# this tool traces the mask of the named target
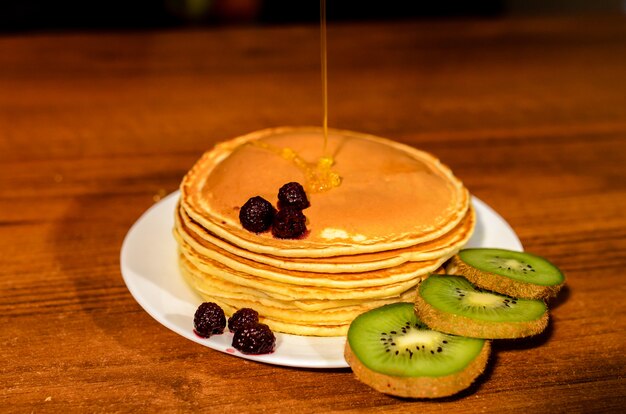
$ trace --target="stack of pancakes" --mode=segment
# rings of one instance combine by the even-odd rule
[[[334,160],[333,170],[342,178],[338,187],[322,192],[306,191],[311,206],[303,211],[307,219],[307,234],[297,239],[277,239],[269,232],[257,234],[244,229],[239,220],[239,208],[252,196],[261,196],[276,206],[278,189],[286,183],[295,181],[307,186],[302,168],[267,148],[286,149],[314,165],[323,153],[324,142],[322,131],[317,128],[291,128],[283,127],[256,132],[220,144],[203,155],[183,179],[174,232],[179,248],[179,263],[184,278],[205,300],[216,302],[229,314],[247,306],[258,311],[262,321],[276,331],[300,335],[333,336],[345,334],[350,323],[360,313],[387,303],[413,300],[417,283],[436,270],[467,242],[473,231],[475,220],[468,191],[458,179],[432,155],[389,140],[349,131],[329,130],[327,150]]]

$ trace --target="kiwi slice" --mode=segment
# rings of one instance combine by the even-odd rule
[[[544,299],[556,295],[564,284],[565,280],[563,273],[554,265],[544,258],[528,253],[499,249],[485,248],[462,249],[450,262],[447,268],[448,273],[462,275],[478,287],[516,297],[534,299]]]
[[[419,320],[415,314],[413,303],[397,303],[383,306],[360,315],[350,324],[345,349],[345,358],[358,379],[378,391],[396,396],[412,398],[434,398],[452,395],[468,387],[483,371],[487,363],[490,350],[490,342],[482,339],[460,337],[431,330]]]
[[[537,334],[544,330],[548,322],[548,308],[543,300],[521,299],[483,290],[474,286],[466,279],[460,276],[443,275],[431,275],[419,284],[416,297],[416,312],[419,318],[433,329],[452,334],[470,337],[496,339],[525,337]]]

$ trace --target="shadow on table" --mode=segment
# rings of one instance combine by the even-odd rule
[[[566,284],[559,292],[557,296],[547,301],[548,306],[551,311],[559,307],[568,301],[571,295],[571,291],[570,286]]]

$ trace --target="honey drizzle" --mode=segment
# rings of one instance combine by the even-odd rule
[[[281,148],[258,140],[249,142],[251,145],[268,150],[276,154],[282,158],[293,163],[296,167],[302,171],[305,177],[305,186],[308,192],[317,193],[327,191],[340,185],[341,181],[341,176],[331,169],[334,162],[332,158],[326,156],[320,157],[317,163],[310,163],[306,161],[301,157],[291,148]]]
[[[324,139],[322,156],[318,159],[317,163],[310,163],[306,161],[301,157],[291,148],[280,148],[261,141],[254,141],[250,142],[251,145],[271,151],[288,161],[293,163],[296,167],[302,171],[305,177],[305,186],[308,192],[315,193],[327,191],[341,184],[341,176],[330,168],[334,165],[334,158],[328,154],[328,109],[327,76],[327,47],[326,24],[326,0],[320,0],[320,19],[321,63],[322,96],[323,118],[323,135]]]

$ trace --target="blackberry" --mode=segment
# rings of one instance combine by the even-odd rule
[[[307,208],[311,205],[307,198],[306,194],[302,185],[296,182],[289,182],[281,187],[278,194],[279,206],[280,209],[288,207],[292,207],[296,209],[302,210]]]
[[[289,239],[297,238],[302,235],[307,231],[306,224],[306,218],[300,209],[286,208],[278,211],[275,216],[272,228],[272,233],[276,238]]]
[[[260,233],[268,230],[271,225],[276,212],[275,208],[271,205],[272,204],[260,196],[256,196],[251,198],[244,204],[240,210],[239,215],[240,222],[245,229],[256,233]]]
[[[212,302],[205,302],[200,305],[196,311],[194,317],[194,330],[199,336],[207,338],[214,334],[222,334],[226,325],[226,320],[224,312],[218,305]]]
[[[241,329],[249,325],[254,324],[259,322],[259,317],[258,312],[250,308],[242,308],[235,312],[228,320],[228,327],[231,332],[236,332]]]
[[[264,354],[273,352],[275,345],[276,339],[273,333],[267,325],[260,323],[253,323],[255,324],[248,325],[235,332],[232,343],[232,346],[236,349],[245,354]]]

